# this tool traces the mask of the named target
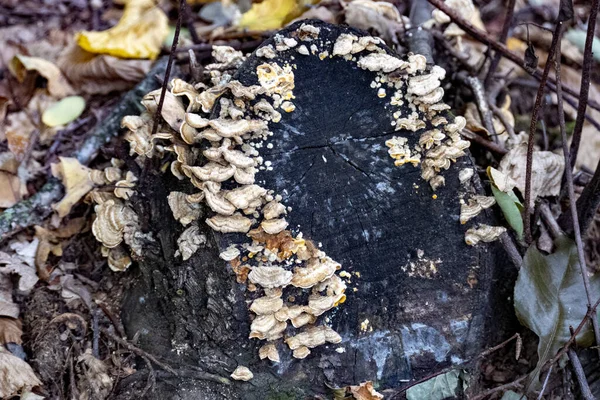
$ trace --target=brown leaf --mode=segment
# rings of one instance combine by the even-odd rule
[[[11,343],[22,344],[22,322],[18,319],[6,317],[0,317],[0,344],[3,345],[7,343]]]
[[[123,59],[107,55],[97,55],[87,52],[75,45],[71,45],[59,59],[58,64],[63,72],[67,75],[75,88],[79,91],[92,94],[106,94],[112,91],[120,91],[129,89],[146,76],[152,65],[152,61],[147,60],[127,59]]]
[[[19,201],[21,200],[20,192],[20,188],[21,184],[20,179],[15,175],[4,171],[0,171],[0,208],[6,208],[11,207]]]
[[[0,348],[0,398],[8,398],[17,395],[21,392],[28,391],[34,387],[42,385],[42,383],[37,377],[28,363]]]
[[[385,397],[374,389],[372,381],[366,381],[357,386],[350,386],[350,390],[352,394],[356,400],[377,400],[382,399]]]

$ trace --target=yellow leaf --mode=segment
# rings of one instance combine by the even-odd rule
[[[527,47],[527,44],[517,38],[511,37],[507,39],[506,45],[509,50],[513,51],[524,52]]]
[[[161,9],[156,6],[152,0],[127,0],[122,18],[115,26],[105,31],[98,32],[84,31],[76,34],[76,42],[86,51],[99,54],[105,54],[125,58],[155,59],[160,52],[161,46],[168,33],[168,18]]]
[[[260,31],[277,29],[282,27],[284,23],[295,17],[302,11],[302,7],[298,5],[295,0],[265,0],[262,2],[253,4],[250,10],[243,14],[238,24],[238,27],[247,29]]]
[[[89,175],[90,169],[80,164],[78,160],[74,158],[59,157],[60,161],[58,164],[51,164],[52,175],[61,180],[65,188],[65,197],[51,207],[57,212],[59,217],[62,218],[68,215],[73,206],[95,186]]]

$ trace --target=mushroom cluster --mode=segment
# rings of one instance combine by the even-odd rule
[[[216,62],[205,67],[210,83],[191,84],[180,79],[173,79],[161,110],[162,119],[157,134],[152,135],[152,116],[157,112],[158,92],[150,92],[142,101],[146,111],[140,115],[125,117],[122,125],[130,130],[125,137],[140,166],[147,157],[169,158],[171,173],[180,180],[188,180],[196,189],[195,193],[170,192],[168,199],[174,218],[187,228],[178,239],[179,253],[184,260],[189,258],[207,241],[198,228],[204,205],[211,211],[205,222],[211,229],[224,235],[235,234],[234,244],[219,254],[235,272],[237,281],[246,285],[249,309],[253,316],[249,337],[267,341],[260,349],[259,356],[276,362],[280,360],[277,343],[285,342],[296,358],[305,358],[313,348],[329,343],[338,343],[343,339],[333,329],[319,322],[320,317],[346,300],[346,285],[340,276],[341,266],[297,229],[290,229],[288,218],[291,211],[282,195],[260,185],[256,175],[273,167],[259,155],[262,147],[272,148],[270,125],[279,123],[285,113],[294,112],[294,58],[299,57],[317,57],[322,60],[338,56],[376,74],[371,86],[378,97],[388,99],[392,115],[391,124],[396,129],[423,132],[412,148],[405,137],[395,137],[385,143],[398,166],[408,163],[421,167],[421,175],[434,189],[445,183],[440,173],[463,154],[469,143],[459,138],[466,121],[461,117],[452,118],[443,112],[450,107],[442,102],[443,92],[440,82],[446,72],[438,66],[428,69],[423,55],[410,55],[406,61],[390,55],[379,38],[341,33],[334,42],[325,38],[323,30],[338,29],[304,23],[284,35],[276,35],[270,43],[259,48],[254,55],[260,59],[254,72],[254,84],[246,85],[234,78],[236,70],[245,60],[244,54],[228,47],[214,46],[213,56]],[[123,239],[135,255],[141,235],[137,230],[136,214],[126,202],[137,182],[132,174],[126,174],[114,199],[98,198],[95,236],[108,248],[119,245]],[[108,224],[115,237],[111,242],[97,228]],[[435,262],[422,259],[432,270],[427,273],[435,274]],[[111,258],[123,257],[115,252]]]

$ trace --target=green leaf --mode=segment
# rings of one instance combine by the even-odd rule
[[[493,194],[497,203],[501,209],[505,218],[512,229],[517,233],[519,240],[522,240],[523,230],[523,222],[520,209],[521,204],[520,202],[512,190],[508,193],[503,192],[498,189],[494,183],[491,184]]]
[[[85,108],[86,104],[85,100],[79,96],[69,96],[59,101],[51,106],[43,112],[42,119],[43,123],[49,127],[53,127],[66,124],[76,119],[81,115]]]
[[[539,384],[539,372],[545,362],[555,356],[558,351],[570,338],[569,326],[577,327],[583,319],[587,311],[587,299],[579,266],[576,247],[573,241],[563,235],[555,240],[555,253],[545,256],[533,244],[526,253],[515,286],[514,301],[516,314],[521,323],[537,334],[539,338],[538,351],[538,364],[532,374],[532,382],[536,388]],[[591,345],[593,340],[593,334],[588,323],[577,337],[577,344],[584,347]],[[600,281],[599,276],[590,277],[590,290],[592,299],[597,299],[600,295]]]
[[[424,399],[433,400],[442,400],[448,398],[453,398],[457,396],[457,389],[465,390],[463,385],[466,378],[462,372],[458,370],[453,370],[449,372],[432,378],[410,388],[406,392],[406,396],[407,400],[420,400]]]
[[[523,395],[517,393],[511,390],[509,390],[505,392],[502,397],[501,400],[521,400],[523,397]]]

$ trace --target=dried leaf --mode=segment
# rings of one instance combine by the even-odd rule
[[[0,208],[6,208],[11,207],[19,201],[21,200],[20,192],[20,188],[21,184],[20,179],[15,175],[4,171],[0,171]]]
[[[406,392],[406,396],[407,400],[419,400],[423,399],[434,400],[441,400],[449,398],[456,398],[459,393],[456,393],[458,389],[463,387],[464,381],[463,372],[456,370],[452,370],[452,371],[439,375],[424,382],[409,388]]]
[[[19,112],[10,113],[7,117],[7,122],[5,130],[5,133],[9,149],[17,161],[22,161],[24,156],[29,148],[30,140],[36,128],[29,116],[24,110]]]
[[[42,115],[42,120],[44,124],[50,127],[65,125],[77,119],[82,113],[86,107],[86,103],[84,98],[80,96],[69,96],[57,102],[44,111]]]
[[[9,398],[17,395],[21,392],[25,392],[37,386],[43,385],[42,383],[37,377],[28,363],[0,348],[0,398]]]
[[[117,25],[107,30],[99,32],[85,31],[77,33],[75,38],[78,44],[85,50],[92,53],[105,54],[125,58],[155,59],[160,52],[162,44],[168,34],[168,18],[160,8],[156,6],[153,0],[126,0],[123,14]]]
[[[288,21],[298,15],[292,15],[298,12],[298,5],[296,0],[265,0],[262,2],[253,4],[250,10],[243,14],[237,25],[239,28],[259,31],[272,30],[280,28]]]
[[[531,197],[533,202],[537,197],[552,196],[557,196],[560,191],[562,177],[564,169],[564,160],[563,156],[547,151],[533,151],[533,157],[531,187]],[[517,187],[524,196],[525,192],[526,160],[527,152],[527,148],[526,144],[521,144],[508,152],[502,159],[500,163],[499,170],[514,180]]]
[[[74,87],[83,92],[93,94],[106,94],[112,91],[119,91],[129,89],[146,76],[150,69],[152,64],[151,60],[127,59],[118,58],[108,55],[94,54],[86,51],[73,44],[65,52],[58,61],[58,63],[63,72],[68,76]]]
[[[350,386],[350,390],[352,394],[356,400],[375,400],[382,399],[385,397],[376,391],[373,386],[373,381],[368,381],[361,383],[357,386]]]
[[[403,31],[405,26],[410,25],[410,21],[404,17],[401,16],[397,8],[393,4],[383,1],[361,0],[355,0],[348,3],[345,9],[345,20],[348,25],[365,30],[373,29],[377,31],[382,38],[387,41],[396,41],[396,34]]]
[[[21,345],[23,340],[21,338],[22,334],[22,322],[18,319],[7,317],[0,317],[0,345],[4,345],[8,343],[15,343]]]
[[[60,179],[65,187],[65,196],[57,203],[51,206],[57,212],[59,217],[62,218],[68,215],[73,206],[95,186],[89,176],[90,169],[80,164],[78,160],[74,158],[60,157],[60,162],[51,166],[53,176]]]
[[[22,55],[17,55],[12,60],[9,67],[12,73],[20,82],[24,81],[27,71],[35,71],[45,78],[46,78],[48,82],[47,89],[50,94],[56,98],[60,98],[75,94],[73,89],[58,67],[53,63],[44,59],[36,57],[30,57]]]
[[[536,368],[532,373],[533,381],[537,386],[540,370],[547,360],[555,356],[557,352],[569,339],[571,335],[569,327],[578,325],[584,317],[587,311],[586,305],[587,299],[579,266],[576,247],[573,241],[565,237],[561,236],[554,241],[556,249],[554,253],[546,256],[540,253],[535,244],[531,246],[526,253],[515,286],[514,301],[516,314],[521,323],[537,334],[539,338],[538,351],[538,363]],[[593,336],[589,323],[577,337],[577,344],[584,347],[592,344]],[[597,299],[600,295],[600,275],[590,277],[590,294],[593,299]]]

